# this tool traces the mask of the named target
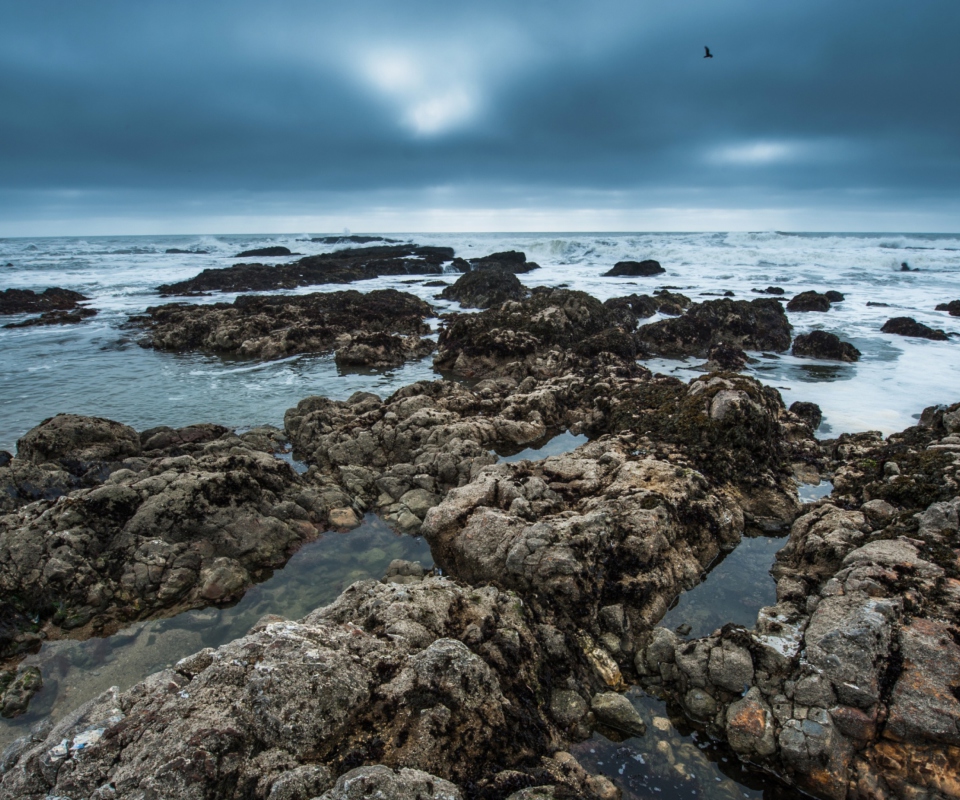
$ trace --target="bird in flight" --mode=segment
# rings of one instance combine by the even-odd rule
[[[705,46],[705,53],[704,58],[713,58],[713,56],[710,51],[709,47]]]

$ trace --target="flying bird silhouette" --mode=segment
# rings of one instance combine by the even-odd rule
[[[705,47],[705,53],[704,58],[713,58],[713,56],[710,51],[709,47]]]

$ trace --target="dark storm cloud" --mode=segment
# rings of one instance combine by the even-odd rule
[[[960,100],[958,96],[960,7],[955,0],[931,0],[909,6],[899,0],[877,0],[869,5],[816,0],[798,5],[756,0],[653,2],[481,4],[359,2],[335,6],[327,3],[2,2],[0,6],[0,200],[7,208],[55,204],[69,216],[73,191],[104,207],[177,203],[244,193],[387,192],[400,203],[403,191],[456,186],[496,204],[498,192],[658,192],[665,197],[696,190],[786,197],[791,192],[857,191],[890,203],[943,197],[956,202],[960,175]],[[703,45],[710,45],[716,58],[703,60]]]

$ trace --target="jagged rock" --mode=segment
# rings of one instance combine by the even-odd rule
[[[937,341],[945,341],[949,338],[945,332],[939,329],[933,329],[909,317],[896,317],[888,320],[881,328],[881,332],[904,336],[931,339]]]
[[[513,273],[497,268],[479,269],[464,274],[451,286],[444,289],[439,296],[445,299],[458,301],[461,306],[475,308],[487,308],[499,306],[508,300],[521,301],[528,295],[527,291]]]
[[[619,315],[583,292],[539,287],[532,290],[530,297],[523,301],[508,301],[501,306],[475,314],[466,314],[455,317],[440,331],[435,368],[473,377],[510,376],[519,381],[530,375],[541,378],[572,372],[571,351],[586,340],[618,325]],[[611,357],[628,370],[636,369],[631,359],[624,363],[622,358],[611,353]],[[590,361],[579,358],[582,367]]]
[[[792,413],[805,420],[813,431],[818,429],[822,421],[823,416],[820,407],[815,403],[800,401],[796,401],[790,405],[789,409]]]
[[[0,782],[0,794],[31,800],[52,796],[99,796],[97,790],[107,785],[119,796],[243,798],[340,797],[461,797],[463,786],[554,785],[571,797],[611,798],[609,781],[592,781],[569,754],[555,753],[560,734],[531,691],[550,675],[563,681],[574,676],[559,663],[545,671],[546,655],[515,598],[491,588],[462,587],[438,577],[407,585],[360,582],[349,587],[335,602],[297,622],[265,619],[238,641],[192,655],[121,694],[112,689],[63,720],[45,736],[19,746]],[[426,639],[413,641],[399,631],[417,625]],[[356,768],[357,761],[375,765]]]
[[[423,319],[433,314],[427,304],[411,294],[385,289],[362,294],[354,290],[291,296],[241,296],[231,304],[190,305],[177,303],[147,308],[147,315],[131,318],[131,322],[145,328],[146,334],[139,344],[145,347],[174,351],[195,350],[235,354],[267,360],[303,353],[328,352],[337,348],[346,348],[344,359],[350,359],[352,340],[363,334],[404,334],[417,336],[430,331]],[[388,364],[397,364],[401,355],[428,352],[428,346],[416,340],[412,342],[384,340],[373,346],[361,337],[357,342],[370,348],[357,357],[381,358]]]
[[[638,341],[654,354],[672,358],[689,356],[706,357],[711,347],[723,343],[743,349],[783,352],[789,348],[792,328],[780,304],[773,299],[759,299],[751,301],[739,301],[720,299],[692,305],[686,313],[675,319],[661,321],[642,326],[637,333]]]
[[[783,288],[775,286],[769,286],[764,289],[753,289],[752,291],[756,293],[773,295],[780,296],[785,294],[785,290]]]
[[[163,295],[194,295],[212,291],[236,292],[266,291],[332,283],[345,283],[374,278],[383,275],[412,274],[442,274],[442,263],[452,260],[454,253],[452,248],[423,246],[408,244],[393,244],[341,250],[331,253],[305,257],[293,263],[274,266],[259,264],[238,264],[228,268],[208,269],[191,279],[158,287],[158,291]]]
[[[807,334],[802,334],[796,337],[793,343],[792,352],[794,356],[818,358],[848,362],[855,362],[859,360],[861,354],[859,350],[850,343],[842,341],[834,334],[820,330],[814,330]]]
[[[617,313],[617,323],[628,330],[634,330],[637,326],[639,319],[648,318],[658,312],[670,316],[679,316],[686,309],[692,305],[692,301],[683,295],[665,290],[655,292],[653,296],[632,294],[624,297],[612,298],[604,302],[604,306]]]
[[[340,368],[348,367],[385,368],[399,366],[405,362],[424,358],[436,349],[435,342],[417,335],[399,336],[381,332],[359,332],[352,334],[343,334],[336,339],[335,361]]]
[[[606,277],[618,277],[622,276],[637,277],[645,277],[665,273],[666,271],[657,260],[648,259],[639,262],[635,261],[625,261],[617,262],[613,268],[602,274]]]
[[[57,311],[70,311],[77,308],[79,303],[90,299],[78,292],[57,287],[52,287],[40,292],[36,292],[26,289],[7,289],[0,292],[0,315]]]
[[[264,572],[282,565],[296,548],[325,528],[328,508],[350,506],[350,498],[335,487],[310,487],[284,462],[256,447],[273,445],[263,432],[245,440],[218,426],[193,426],[185,430],[154,429],[139,436],[133,429],[108,420],[59,414],[21,438],[19,456],[2,469],[15,476],[17,464],[41,462],[62,484],[66,502],[43,498],[0,517],[0,619],[0,657],[7,657],[37,642],[36,625],[44,625],[49,637],[70,629],[79,634],[108,633],[124,623],[162,613],[236,599]]]
[[[827,295],[814,291],[805,291],[794,296],[787,304],[786,310],[796,312],[825,312],[830,310],[831,304],[831,300]]]
[[[947,303],[942,303],[937,305],[935,310],[949,312],[950,316],[960,316],[960,300],[954,300]]]

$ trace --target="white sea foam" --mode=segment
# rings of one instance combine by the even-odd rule
[[[839,334],[863,351],[862,361],[851,366],[782,356],[752,365],[752,374],[781,390],[786,401],[805,400],[820,403],[826,417],[822,436],[871,428],[889,433],[909,425],[924,406],[960,400],[960,341],[930,342],[879,333],[880,326],[891,316],[908,316],[951,333],[960,333],[960,319],[933,310],[937,303],[960,298],[960,236],[754,233],[492,234],[383,235],[393,239],[455,248],[457,254],[469,258],[505,250],[521,250],[542,268],[519,276],[527,286],[569,286],[603,299],[672,285],[698,301],[729,290],[742,299],[760,297],[751,290],[780,285],[788,297],[806,289],[839,289],[847,298],[827,313],[790,314],[796,334],[819,328]],[[77,327],[0,330],[0,448],[11,448],[16,438],[45,417],[62,410],[98,414],[142,426],[210,420],[232,425],[281,424],[283,411],[311,393],[343,397],[360,388],[386,395],[412,380],[436,377],[428,360],[385,373],[340,375],[330,357],[305,357],[255,367],[208,356],[158,353],[135,346],[137,331],[122,327],[128,317],[161,302],[155,286],[192,277],[204,269],[231,266],[243,250],[278,245],[309,255],[363,244],[311,242],[311,234],[285,235],[0,239],[2,287],[41,289],[55,285],[84,292],[101,314]],[[293,293],[393,287],[433,302],[439,313],[460,309],[456,303],[436,299],[438,288],[404,282],[416,276],[392,276],[349,284],[299,288]],[[606,278],[601,275],[620,259],[659,259],[667,272],[654,278]],[[696,363],[657,361],[651,367],[693,378]],[[237,295],[228,293],[189,299],[197,303],[230,302]],[[282,264],[291,258],[245,259]],[[919,272],[899,271],[904,260]],[[165,253],[169,249],[209,252]]]

